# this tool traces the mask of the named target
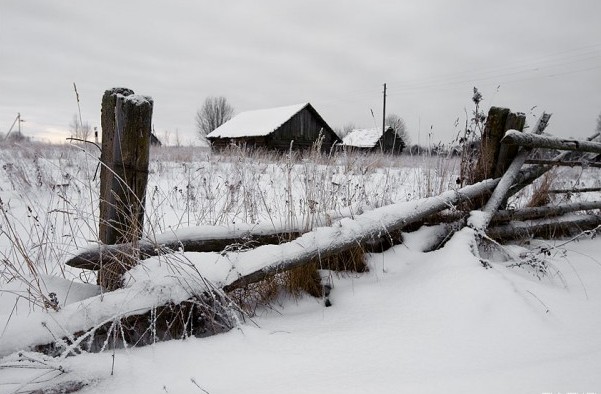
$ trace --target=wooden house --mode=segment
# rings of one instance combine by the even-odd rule
[[[400,154],[405,147],[405,143],[402,138],[398,136],[393,128],[388,127],[383,134],[380,128],[366,129],[356,129],[352,131],[346,136],[343,139],[342,145],[343,149],[353,151],[376,152]]]
[[[242,112],[207,135],[208,140],[214,148],[220,149],[232,144],[249,147],[262,147],[279,150],[298,149],[306,149],[311,147],[321,135],[322,141],[321,149],[328,152],[334,144],[342,141],[313,107],[310,103],[289,106],[262,110]]]

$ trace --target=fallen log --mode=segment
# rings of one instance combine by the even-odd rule
[[[601,163],[596,162],[582,161],[567,161],[555,160],[533,159],[528,159],[525,164],[544,165],[556,166],[573,167],[584,167],[601,168]]]
[[[272,225],[268,226],[239,224],[232,228],[224,226],[208,226],[189,228],[158,235],[152,240],[140,240],[135,247],[132,243],[112,245],[93,245],[86,248],[65,263],[69,266],[82,269],[97,270],[106,263],[124,256],[130,256],[139,249],[139,257],[143,259],[172,251],[180,250],[192,252],[220,252],[225,250],[234,243],[243,248],[274,244],[300,236],[303,231],[296,229],[277,228]],[[515,181],[517,185],[526,186],[550,169],[541,167],[522,170]],[[336,219],[355,216],[356,212],[363,212],[366,207],[357,207],[347,212],[337,213],[320,222],[326,223]],[[449,207],[448,205],[407,223],[419,226],[428,222],[432,216],[436,217],[439,212]],[[482,194],[490,193],[493,188],[492,184],[496,185],[499,179],[483,181],[491,187],[483,187]],[[453,221],[465,216],[465,213],[459,212],[449,217],[447,221]],[[510,195],[520,190],[515,185],[509,191]],[[371,242],[379,236],[371,235]],[[471,197],[458,202],[467,201],[475,197]],[[462,188],[456,192],[462,194]]]
[[[583,188],[561,189],[551,189],[547,191],[548,193],[553,194],[568,194],[579,193],[596,192],[600,192],[601,188],[597,187],[592,187],[590,188]]]
[[[519,221],[544,218],[559,216],[579,211],[585,211],[601,209],[601,201],[595,201],[591,202],[578,202],[555,206],[531,207],[514,210],[499,210],[493,217],[492,224],[506,221]]]
[[[597,229],[601,224],[601,215],[589,214],[591,215],[572,215],[559,218],[550,218],[537,220],[514,222],[505,225],[492,227],[488,228],[487,235],[491,238],[498,241],[521,239],[528,239],[537,237],[541,237],[547,239],[556,238],[562,236],[572,236],[584,231]]]
[[[354,219],[343,219],[333,227],[322,227],[304,235],[293,241],[284,244],[265,246],[246,252],[227,256],[228,261],[232,264],[239,277],[229,279],[222,290],[228,292],[265,279],[272,275],[305,265],[313,261],[326,258],[357,246],[372,238],[374,234],[399,230],[411,223],[419,221],[426,217],[459,203],[473,199],[491,191],[498,184],[498,180],[488,180],[456,190],[443,193],[439,196],[395,204],[376,209],[363,215],[359,215]],[[252,262],[249,266],[246,262]]]
[[[580,140],[562,139],[518,132],[519,131],[510,130],[505,135],[501,141],[502,144],[517,145],[533,148],[544,148],[561,150],[596,153],[601,153],[601,143],[584,140]]]
[[[514,185],[519,176],[521,169],[533,148],[525,147],[521,147],[502,177],[500,181],[482,210],[483,213],[482,220],[477,223],[468,221],[468,225],[484,230],[488,227],[493,216],[506,201],[510,192],[510,188]],[[537,135],[542,133],[546,127],[549,121],[551,114],[543,113],[533,131]],[[516,130],[509,130],[506,135],[513,132],[524,134]]]
[[[139,258],[142,259],[179,250],[194,252],[207,252],[222,251],[237,245],[240,249],[254,247],[258,245],[279,244],[284,240],[298,237],[301,233],[297,231],[287,231],[269,226],[260,226],[240,225],[232,229],[224,226],[202,226],[193,228],[194,232],[187,229],[175,231],[171,234],[162,234],[153,241],[147,240],[141,240],[135,245],[131,243],[109,245],[101,244],[88,247],[67,261],[66,265],[77,268],[92,270],[98,270],[106,263],[115,259],[119,259],[139,253]]]
[[[183,229],[169,233],[159,234],[152,240],[139,240],[136,244],[130,243],[111,245],[98,244],[87,247],[66,261],[66,265],[81,269],[98,270],[104,265],[121,258],[138,254],[140,259],[144,259],[173,251],[181,250],[188,252],[221,252],[230,248],[246,249],[264,245],[274,245],[296,238],[306,232],[299,229],[291,229],[269,225],[254,225],[238,224],[233,227],[221,226],[202,226]],[[467,201],[483,194],[490,193],[498,180],[488,180],[481,182],[480,186],[475,188],[477,192],[473,195],[474,185],[452,192],[465,197],[457,199],[457,203]],[[363,212],[366,207],[356,207],[348,212],[337,213],[319,222],[326,223],[336,219],[356,216],[355,211]],[[360,241],[364,245],[379,243],[379,239],[396,230],[394,229],[387,232],[381,231],[369,235]],[[407,223],[414,223],[443,210],[454,204],[452,202]]]

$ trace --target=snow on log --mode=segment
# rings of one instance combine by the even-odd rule
[[[571,213],[579,211],[585,211],[601,209],[601,201],[593,201],[591,202],[578,202],[555,206],[531,207],[514,210],[502,210],[497,212],[493,217],[493,223],[505,221],[519,221],[544,218],[563,215],[567,213]]]
[[[477,224],[475,218],[472,222],[472,218],[468,219],[468,225],[478,229],[485,230],[490,223],[494,214],[501,206],[508,196],[510,189],[515,183],[518,178],[521,169],[528,157],[532,149],[527,147],[521,147],[519,151],[503,175],[500,181],[482,210],[484,214],[479,219]],[[549,121],[551,114],[543,113],[534,129],[534,133],[538,135],[542,133],[546,127]],[[517,130],[511,130],[507,133],[513,132],[521,135],[525,134]]]
[[[223,256],[234,268],[224,284],[223,289],[227,292],[263,280],[271,275],[298,267],[317,259],[322,259],[336,254],[361,244],[376,234],[399,230],[409,224],[459,203],[470,200],[490,191],[498,184],[498,180],[486,180],[455,191],[448,191],[437,196],[386,206],[358,216],[354,219],[343,219],[334,226],[318,228],[311,232],[305,234],[293,241],[279,245],[269,245],[245,252]]]
[[[601,188],[597,187],[591,187],[589,188],[583,188],[561,189],[552,189],[548,190],[548,193],[553,194],[568,194],[581,193],[596,192],[600,192]]]
[[[189,252],[220,252],[232,246],[237,246],[242,249],[271,244],[279,244],[283,240],[295,238],[310,230],[303,226],[296,226],[292,227],[275,223],[255,224],[236,223],[236,224],[217,226],[206,225],[179,229],[168,233],[157,234],[150,238],[139,240],[136,244],[126,243],[111,245],[101,244],[91,245],[77,251],[75,256],[66,261],[66,265],[77,268],[93,270],[98,270],[104,264],[116,258],[134,255],[139,252],[140,260],[179,250]],[[362,204],[354,204],[350,206],[311,217],[311,223],[316,226],[326,226],[342,218],[355,216],[375,208]]]
[[[65,356],[69,354],[68,347],[75,349],[88,344],[102,327],[110,326],[130,316],[140,316],[161,306],[176,305],[213,290],[212,282],[221,282],[232,265],[225,264],[203,268],[201,277],[196,269],[185,261],[172,259],[169,264],[156,258],[150,262],[148,271],[139,270],[131,275],[125,287],[65,305],[57,311],[39,311],[28,314],[13,316],[6,322],[2,322],[4,329],[0,343],[0,357],[25,349],[31,349],[35,346],[53,344],[62,345]],[[158,267],[169,265],[170,274],[166,275]]]
[[[551,218],[536,220],[516,222],[500,226],[492,227],[487,230],[487,235],[491,238],[497,240],[527,239],[535,237],[541,237],[549,239],[561,236],[572,236],[584,231],[596,229],[601,225],[601,215],[591,214],[589,215],[567,215],[560,218]]]
[[[596,162],[584,161],[567,161],[555,160],[533,159],[528,159],[525,164],[546,165],[556,166],[573,167],[584,167],[601,168],[601,163]]]
[[[589,141],[562,139],[523,133],[511,130],[505,134],[505,137],[500,141],[505,144],[516,145],[533,148],[544,148],[562,150],[597,153],[601,153],[601,143]]]
[[[232,227],[220,226],[202,226],[177,230],[172,233],[160,234],[153,241],[145,239],[138,242],[136,247],[131,243],[111,245],[97,245],[88,247],[67,261],[66,265],[82,269],[97,270],[109,260],[134,255],[139,252],[140,259],[145,259],[152,256],[180,250],[188,252],[216,252],[221,251],[234,244],[252,246],[256,245],[279,244],[284,236],[290,236],[297,237],[301,233],[297,231],[288,231],[270,226],[245,225],[243,224]]]
[[[158,234],[152,239],[139,240],[138,245],[140,257],[143,259],[175,250],[182,250],[188,252],[220,252],[232,244],[244,244],[249,246],[279,244],[281,239],[306,232],[301,228],[292,229],[275,225],[255,225],[237,224],[233,226],[203,226],[177,230],[170,233]],[[112,245],[92,245],[81,250],[65,263],[70,266],[83,269],[97,270],[106,262],[121,256],[130,256],[137,251],[131,243]],[[366,211],[369,207],[360,206],[346,208],[339,212],[330,212],[315,221],[322,225],[327,225],[341,218],[355,217]],[[406,223],[406,225],[420,222],[454,204],[450,203]],[[487,187],[478,186],[483,189],[473,196],[478,196],[490,192],[499,180],[488,180],[481,183]],[[531,182],[537,178],[527,172],[522,171],[515,182]],[[464,190],[468,190],[470,195],[474,185],[448,193],[456,193],[465,195]],[[382,228],[377,233],[368,235],[369,240],[373,240],[379,234],[387,235]],[[435,199],[440,197],[431,197]]]

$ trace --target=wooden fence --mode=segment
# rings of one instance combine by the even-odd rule
[[[401,238],[390,236],[424,224],[444,224],[447,232],[433,242],[429,249],[436,249],[454,232],[464,227],[471,227],[480,239],[492,238],[498,241],[535,236],[551,238],[600,228],[601,215],[589,213],[574,215],[575,212],[588,212],[601,209],[601,201],[586,202],[508,210],[505,206],[509,198],[556,166],[593,166],[601,149],[597,134],[585,141],[567,140],[541,136],[551,116],[544,113],[530,132],[524,132],[525,117],[503,108],[491,108],[483,134],[481,148],[469,185],[434,197],[387,206],[338,222],[336,226],[324,227],[303,234],[302,229],[251,227],[237,231],[223,232],[219,236],[207,237],[201,231],[189,232],[195,236],[161,236],[159,243],[141,239],[146,182],[148,171],[148,146],[153,102],[150,98],[134,95],[129,89],[114,89],[104,93],[102,109],[103,139],[100,214],[100,244],[70,259],[66,265],[98,271],[99,283],[108,290],[120,288],[122,274],[148,256],[169,253],[174,250],[224,252],[230,244],[253,241],[253,245],[279,244],[283,260],[274,259],[222,285],[222,292],[231,292],[283,272],[312,264],[317,260],[326,268],[335,269],[341,266],[327,263],[328,259],[339,259],[355,249],[378,243],[388,245]],[[563,150],[552,159],[530,159],[533,149]],[[243,260],[249,251],[235,255],[238,262]],[[572,193],[590,192],[594,189],[571,189]],[[323,285],[323,291],[317,294],[327,295],[328,287]],[[331,240],[326,246],[319,239]],[[560,190],[550,190],[554,193],[567,192]],[[293,241],[281,242],[292,237]]]

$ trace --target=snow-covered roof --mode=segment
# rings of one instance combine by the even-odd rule
[[[374,128],[370,129],[354,129],[347,135],[343,139],[343,145],[364,148],[371,148],[375,146],[378,142],[382,135],[382,130],[378,128]]]
[[[289,106],[259,110],[242,112],[207,135],[208,138],[234,138],[260,136],[265,136],[271,133],[308,105],[310,103],[303,103]]]

